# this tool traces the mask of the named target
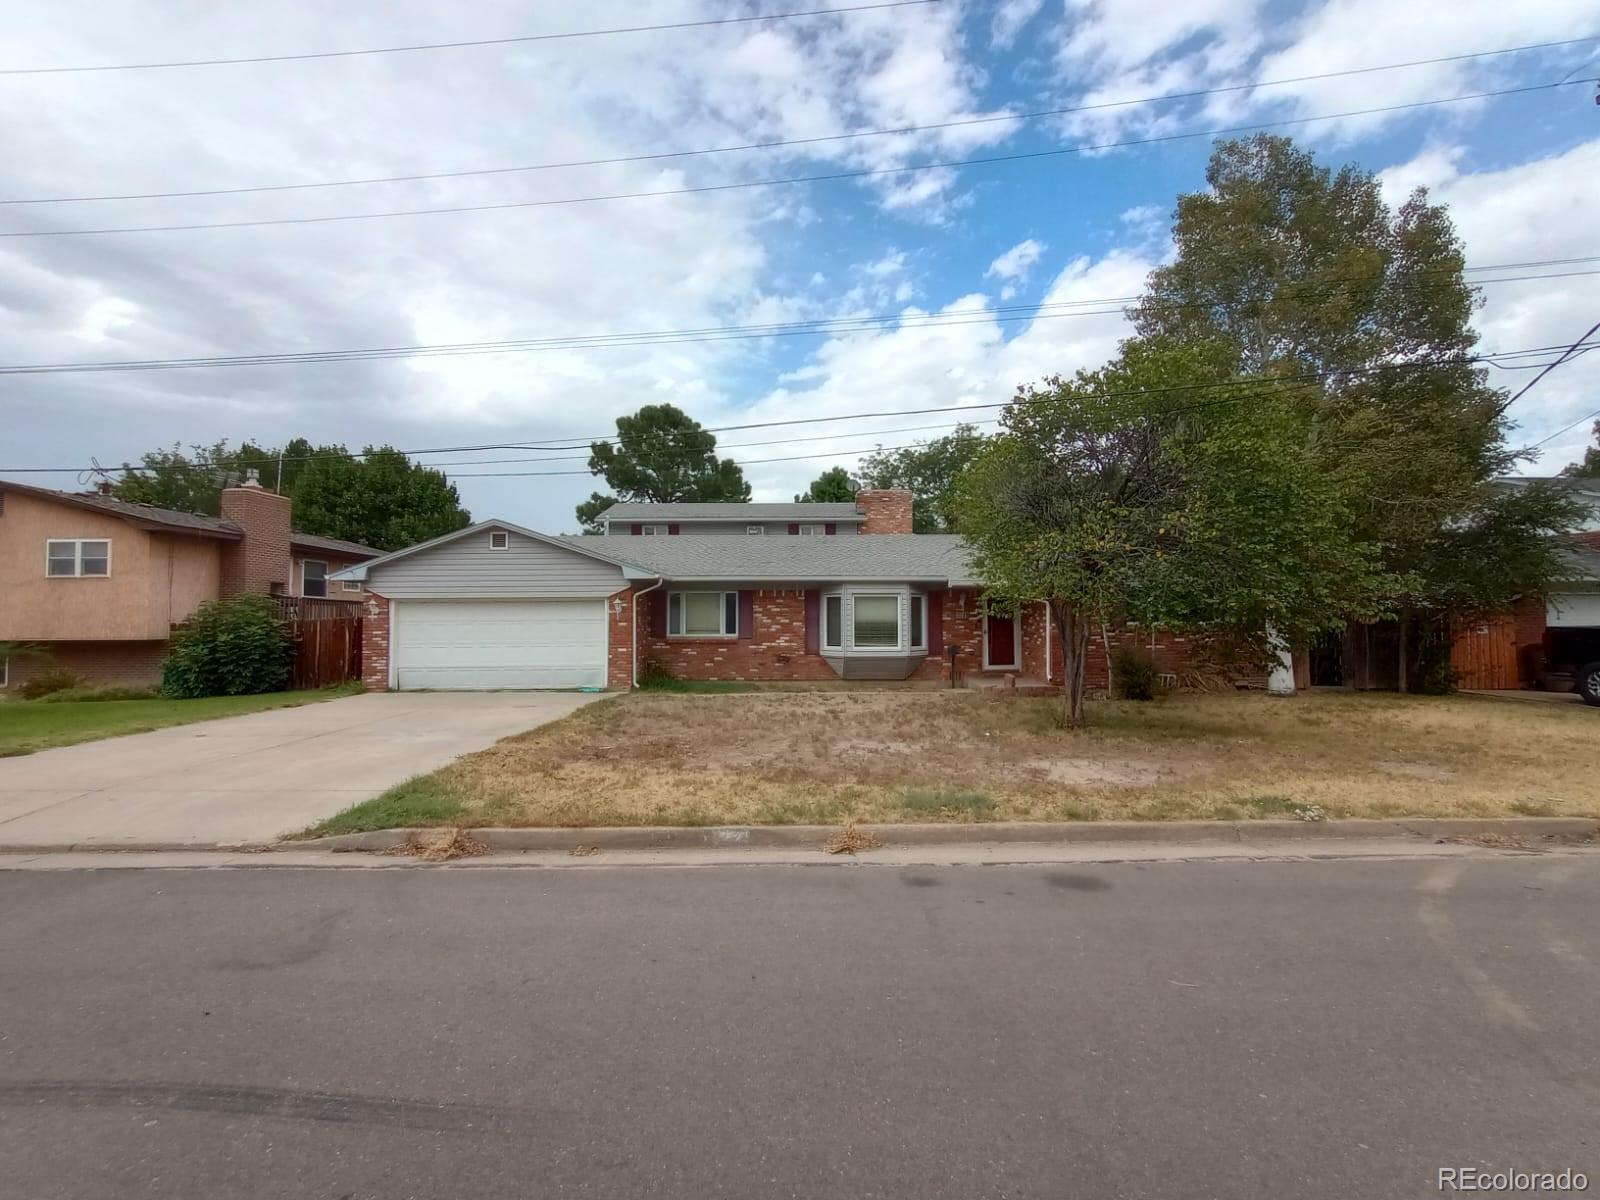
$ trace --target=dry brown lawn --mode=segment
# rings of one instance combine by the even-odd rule
[[[1581,705],[1516,703],[1465,697],[1438,698],[1315,693],[1281,701],[1258,694],[1173,696],[1153,703],[1092,703],[1089,732],[1062,731],[1056,700],[985,696],[969,692],[829,691],[711,695],[638,693],[591,705],[566,720],[505,741],[336,818],[325,831],[404,824],[583,826],[1013,820],[1544,815],[1600,816],[1600,714]]]

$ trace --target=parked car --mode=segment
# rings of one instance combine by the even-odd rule
[[[1588,705],[1600,706],[1600,627],[1580,627],[1576,628],[1552,628],[1547,630],[1544,649],[1547,668],[1541,675],[1541,686],[1554,691],[1570,679],[1572,687]]]

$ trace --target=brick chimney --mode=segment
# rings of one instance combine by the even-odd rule
[[[864,489],[856,493],[856,505],[866,518],[858,527],[859,534],[913,534],[913,494],[903,489]]]
[[[251,469],[242,484],[224,489],[221,494],[220,516],[240,526],[244,535],[239,542],[226,544],[222,553],[220,593],[224,598],[247,592],[274,594],[287,592],[291,571],[290,543],[292,503],[288,498],[262,488]]]

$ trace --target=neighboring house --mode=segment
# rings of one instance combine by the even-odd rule
[[[617,505],[605,515],[610,534],[553,537],[503,521],[488,521],[355,567],[337,578],[364,582],[368,590],[364,626],[364,681],[369,689],[628,688],[651,662],[681,678],[715,680],[948,679],[953,664],[964,674],[1059,679],[1061,654],[1041,604],[1026,605],[1017,616],[983,615],[965,544],[957,535],[914,535],[910,492],[868,489],[853,504]],[[1095,646],[1090,684],[1105,685],[1104,646]],[[1162,634],[1158,645],[1169,659],[1183,656],[1183,640]],[[821,525],[820,537],[786,531]],[[759,524],[771,532],[726,536]]]
[[[100,493],[70,493],[0,480],[0,641],[38,644],[50,657],[0,665],[0,686],[14,685],[47,664],[68,668],[97,683],[151,684],[158,681],[171,633],[204,601],[246,592],[361,601],[360,585],[328,584],[329,574],[380,555],[381,551],[353,543],[292,532],[290,501],[251,482],[223,491],[219,518],[126,502]]]

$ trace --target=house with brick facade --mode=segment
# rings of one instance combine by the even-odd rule
[[[1007,675],[1042,683],[1060,679],[1062,657],[1042,603],[1026,605],[1016,614],[984,613],[966,544],[957,535],[913,534],[909,491],[863,490],[853,503],[617,505],[603,516],[601,534],[554,537],[495,519],[363,564],[336,577],[363,582],[367,590],[364,624],[364,681],[369,689],[629,688],[651,668],[694,680],[792,681],[1002,679]],[[1185,654],[1184,639],[1125,629],[1111,639],[1154,640],[1160,662],[1173,665]],[[1092,687],[1106,683],[1105,644],[1094,647],[1088,673]]]
[[[14,686],[50,666],[68,668],[96,684],[150,685],[158,682],[172,630],[188,619],[203,601],[249,592],[361,602],[365,594],[359,581],[331,582],[333,573],[380,555],[380,550],[346,541],[293,531],[291,501],[251,481],[222,491],[219,516],[213,517],[127,502],[98,492],[74,493],[0,480],[0,641],[40,646],[47,656],[0,662],[0,687]]]

